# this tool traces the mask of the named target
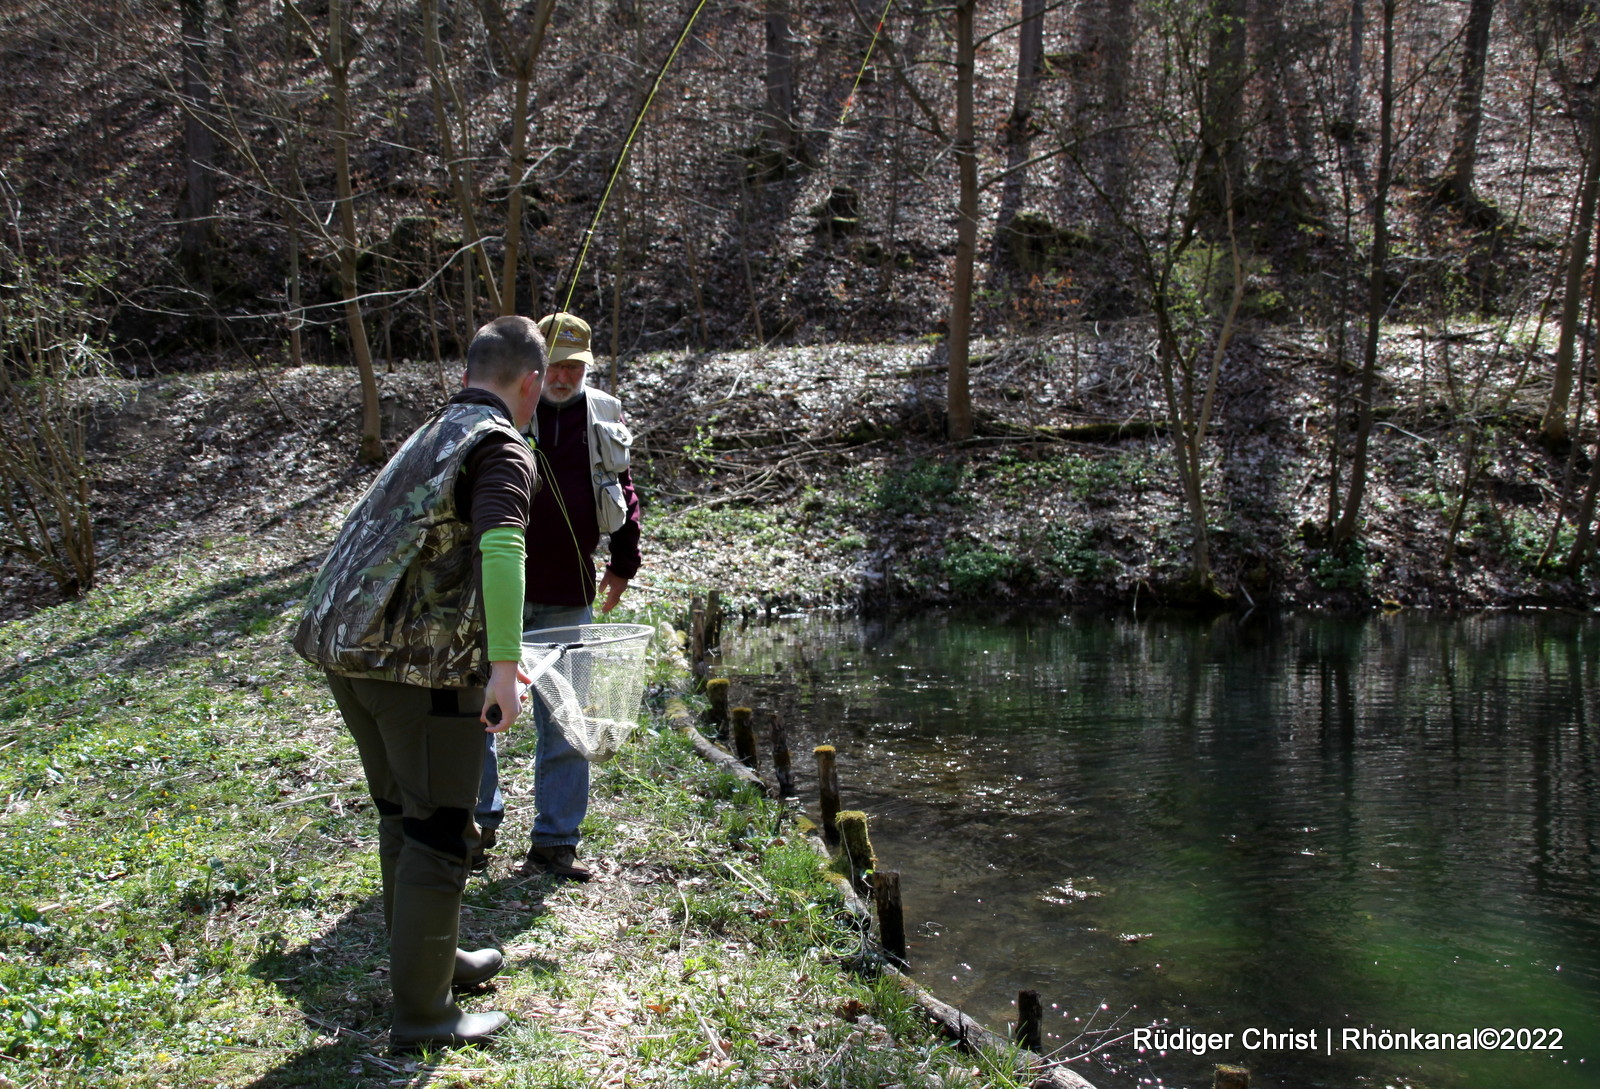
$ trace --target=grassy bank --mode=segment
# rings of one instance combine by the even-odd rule
[[[998,1062],[958,1054],[932,1034],[895,986],[856,970],[863,947],[816,855],[774,805],[698,759],[684,740],[662,726],[658,707],[621,756],[597,770],[585,842],[600,879],[582,887],[516,877],[509,852],[469,886],[462,944],[493,943],[507,952],[509,970],[467,1005],[511,1012],[515,1028],[494,1047],[397,1058],[386,1047],[387,993],[372,812],[357,761],[321,680],[289,651],[286,639],[311,573],[303,549],[243,538],[196,551],[0,629],[0,797],[0,1086],[879,1086],[1013,1085]],[[531,734],[512,733],[507,778],[512,843],[531,821]],[[665,657],[652,665],[658,692],[676,681]],[[637,619],[653,623],[672,607],[659,601]]]

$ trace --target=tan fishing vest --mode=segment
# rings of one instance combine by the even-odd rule
[[[482,596],[470,521],[455,509],[457,476],[469,452],[488,434],[498,431],[525,442],[501,413],[483,404],[451,404],[442,408],[409,437],[348,515],[341,532],[314,579],[304,614],[294,638],[294,650],[311,662],[339,675],[389,680],[432,688],[482,687],[490,671],[484,639]]]
[[[589,459],[596,506],[597,522],[601,533],[613,533],[626,523],[628,514],[626,498],[620,482],[620,475],[629,468],[633,438],[630,430],[622,420],[621,404],[617,398],[589,387],[585,391],[587,399],[587,422],[590,428]]]

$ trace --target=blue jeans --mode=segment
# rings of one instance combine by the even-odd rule
[[[566,741],[537,694],[530,696],[528,709],[532,714],[536,733],[535,782],[535,818],[530,839],[535,846],[576,845],[579,841],[579,827],[587,812],[589,781],[589,762]],[[482,829],[497,829],[505,818],[505,805],[499,786],[497,734],[486,733],[483,767],[475,817]],[[529,602],[524,604],[523,630],[592,623],[592,606],[552,606]]]

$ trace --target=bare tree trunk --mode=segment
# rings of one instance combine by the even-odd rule
[[[458,212],[461,216],[465,243],[470,247],[462,255],[468,285],[475,278],[474,265],[479,265],[491,310],[497,315],[501,313],[501,293],[490,262],[479,241],[482,236],[476,220],[477,191],[471,181],[471,168],[464,153],[458,153],[446,104],[446,96],[456,98],[445,64],[439,32],[436,0],[422,0],[425,46],[425,62],[429,70],[437,133],[446,167],[450,176]],[[466,317],[470,332],[475,320],[469,305]],[[466,297],[470,305],[472,293],[469,289]]]
[[[1082,0],[1077,9],[1076,52],[1084,61],[1082,74],[1073,80],[1073,122],[1082,132],[1082,154],[1064,157],[1063,168],[1069,175],[1062,188],[1067,189],[1079,178],[1089,179],[1098,199],[1093,202],[1102,230],[1116,227],[1125,211],[1128,174],[1127,119],[1134,21],[1140,0]]]
[[[1393,110],[1394,20],[1396,0],[1382,0],[1383,66],[1380,100],[1379,162],[1373,206],[1373,232],[1370,262],[1366,334],[1357,407],[1357,435],[1351,460],[1349,490],[1341,517],[1332,534],[1332,544],[1338,548],[1354,540],[1359,526],[1367,478],[1380,331],[1387,306],[1388,293],[1385,272],[1388,244],[1387,204],[1392,175],[1393,142],[1392,135]]]
[[[288,257],[286,273],[288,310],[287,320],[291,364],[296,367],[304,366],[304,337],[305,315],[302,303],[303,298],[301,268],[302,240],[298,216],[291,197],[291,179],[298,179],[298,133],[292,128],[284,90],[290,79],[289,72],[294,60],[295,24],[289,5],[285,5],[282,24],[281,55],[275,90],[282,121],[279,131],[285,146],[289,177],[283,181],[278,190],[280,211],[288,237]]]
[[[1482,116],[1482,95],[1495,0],[1471,0],[1464,37],[1462,74],[1455,105],[1456,125],[1451,154],[1445,173],[1444,195],[1458,203],[1471,203],[1474,198],[1474,175],[1478,140]]]
[[[1234,210],[1223,202],[1239,191],[1243,181],[1242,99],[1247,69],[1245,6],[1242,0],[1212,0],[1210,7],[1209,43],[1200,129],[1200,158],[1189,212],[1197,218],[1220,217]]]
[[[524,197],[523,192],[527,174],[526,147],[529,124],[528,101],[534,68],[556,0],[540,0],[522,50],[517,56],[511,145],[508,166],[510,187],[504,237],[504,259],[501,281],[500,315],[504,316],[516,313],[517,281]],[[485,20],[491,18],[486,7]],[[509,34],[505,44],[509,45]]]
[[[623,286],[626,270],[631,215],[630,200],[630,178],[625,168],[621,173],[617,191],[616,224],[616,246],[612,269],[612,310],[610,346],[611,365],[609,391],[615,394],[619,392],[619,372],[621,347]]]
[[[349,59],[346,52],[343,0],[330,0],[327,62],[333,82],[334,126],[333,139],[336,179],[336,193],[340,226],[339,245],[339,277],[352,356],[357,366],[362,394],[362,418],[358,457],[363,464],[380,464],[385,458],[381,435],[380,404],[369,344],[365,328],[357,280],[358,237],[355,219],[349,155],[350,114],[348,89]]]
[[[299,367],[304,365],[303,331],[305,322],[302,303],[301,258],[301,238],[298,225],[293,221],[292,213],[286,213],[284,217],[289,236],[289,250],[287,276],[288,284],[290,355],[291,365]]]
[[[1353,140],[1360,116],[1360,100],[1365,42],[1365,0],[1350,0],[1349,32],[1343,101],[1340,121],[1344,139]]]
[[[182,67],[181,80],[184,122],[185,191],[183,205],[183,225],[180,244],[180,264],[192,283],[205,283],[208,278],[210,250],[215,231],[215,143],[212,128],[212,100],[207,56],[209,35],[206,0],[181,0]]]
[[[959,175],[958,230],[949,325],[947,399],[947,435],[953,441],[971,439],[973,427],[969,382],[969,352],[971,328],[973,273],[975,258],[978,206],[977,174],[974,141],[974,76],[975,64],[973,31],[975,0],[958,0],[955,6],[957,31],[957,111],[955,149]]]
[[[1579,506],[1575,522],[1576,533],[1573,545],[1565,563],[1565,572],[1570,578],[1578,576],[1589,555],[1593,541],[1593,529],[1597,496],[1600,492],[1600,440],[1598,440],[1591,460],[1591,473]],[[1597,417],[1600,417],[1600,397],[1596,397]],[[1559,530],[1559,514],[1555,531]]]
[[[1009,243],[1010,225],[1021,206],[1026,180],[1026,164],[1033,133],[1033,105],[1043,50],[1043,17],[1045,0],[1022,0],[1022,7],[1016,80],[1012,109],[1004,129],[1007,156],[1006,171],[994,235],[994,266],[998,267]]]
[[[1584,291],[1583,280],[1588,267],[1595,224],[1597,197],[1600,193],[1600,101],[1592,109],[1588,151],[1576,219],[1566,257],[1565,288],[1559,332],[1552,391],[1541,422],[1541,436],[1547,443],[1560,444],[1567,441],[1569,430],[1567,419],[1573,381],[1573,362]]]
[[[795,122],[795,84],[793,60],[793,43],[789,0],[767,0],[765,7],[766,68],[765,73],[766,102],[762,119],[762,140],[782,156],[785,162],[800,158],[800,135]]]
[[[1174,457],[1195,537],[1191,554],[1193,575],[1199,588],[1210,589],[1213,583],[1209,546],[1208,516],[1204,492],[1204,446],[1214,410],[1222,363],[1234,337],[1245,290],[1244,267],[1232,214],[1226,216],[1230,288],[1229,304],[1220,321],[1204,379],[1196,371],[1200,347],[1187,356],[1179,342],[1168,290],[1182,251],[1172,251],[1153,295],[1160,338],[1158,361],[1172,428]],[[1197,294],[1203,299],[1211,297],[1216,270],[1208,268]],[[1231,207],[1232,193],[1224,192],[1223,208]]]
[[[1256,161],[1252,166],[1255,193],[1263,195],[1270,201],[1266,213],[1274,223],[1303,222],[1317,216],[1315,149],[1317,141],[1304,68],[1305,47],[1299,25],[1285,25],[1285,6],[1274,0],[1249,0],[1251,27],[1249,34],[1253,91],[1246,96],[1260,104],[1259,141]]]

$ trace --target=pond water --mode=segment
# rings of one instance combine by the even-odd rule
[[[1217,620],[923,617],[889,623],[806,617],[724,632],[723,666],[736,702],[784,715],[803,771],[814,743],[836,744],[845,807],[866,809],[881,868],[900,870],[914,975],[925,987],[1000,1032],[1008,1029],[1018,989],[1037,989],[1044,999],[1048,1049],[1096,1053],[1072,1065],[1099,1086],[1208,1086],[1218,1061],[1250,1067],[1255,1087],[1597,1087],[1600,1078],[1600,622],[1562,614],[1438,618],[1401,614],[1355,621],[1297,616]],[[1173,1048],[1178,1029],[1230,1035],[1218,1048]],[[1495,1035],[1493,1049],[1445,1048],[1480,1029],[1529,1030]],[[801,794],[815,815],[815,783],[802,777]]]

